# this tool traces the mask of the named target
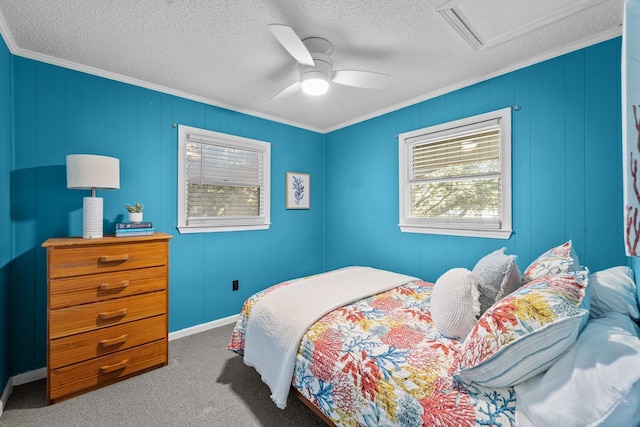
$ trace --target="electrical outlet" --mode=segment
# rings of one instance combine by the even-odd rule
[[[232,283],[232,289],[233,291],[237,291],[239,288],[239,280],[233,280]]]

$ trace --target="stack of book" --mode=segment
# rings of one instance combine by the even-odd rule
[[[126,237],[137,236],[154,235],[154,228],[152,222],[131,222],[127,223],[116,223],[116,231],[115,233],[116,237]]]

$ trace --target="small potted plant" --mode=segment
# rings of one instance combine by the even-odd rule
[[[144,206],[140,203],[136,203],[133,205],[126,204],[125,208],[129,213],[129,222],[142,222],[143,218],[143,214],[142,211]]]

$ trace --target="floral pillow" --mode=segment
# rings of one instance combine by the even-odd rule
[[[567,241],[566,243],[551,249],[541,255],[528,266],[523,275],[522,282],[526,283],[550,274],[557,274],[580,270],[580,266],[578,258],[572,247],[572,241]]]
[[[455,378],[465,383],[475,382],[480,385],[497,388],[513,386],[545,370],[567,350],[573,345],[588,319],[590,300],[588,288],[589,271],[585,268],[579,271],[544,276],[525,285],[496,303],[483,314],[462,344],[461,350],[456,357],[456,365],[460,367]]]

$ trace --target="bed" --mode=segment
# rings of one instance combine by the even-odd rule
[[[413,277],[367,267],[349,267],[272,286],[247,298],[227,348],[243,356],[246,364],[255,368],[271,389],[273,402],[283,409],[290,389],[331,426],[431,426],[640,425],[640,335],[637,290],[631,269],[623,266],[591,274],[578,260],[569,241],[542,254],[521,275],[513,255],[506,255],[503,248],[482,258],[472,270],[452,269],[432,283]]]

